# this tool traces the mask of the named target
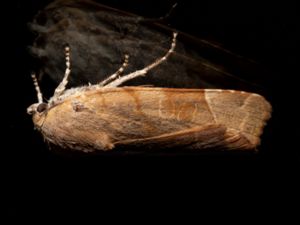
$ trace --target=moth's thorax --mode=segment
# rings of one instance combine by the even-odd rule
[[[85,92],[91,90],[95,90],[100,89],[102,88],[97,85],[92,85],[88,86],[85,86],[73,88],[71,88],[67,90],[65,90],[63,94],[56,98],[54,97],[50,98],[49,103],[50,106],[53,106],[64,101],[65,99],[70,97],[70,98],[74,97],[73,98],[79,95],[81,95]]]

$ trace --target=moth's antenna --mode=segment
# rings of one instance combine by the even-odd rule
[[[140,70],[138,70],[134,72],[120,78],[113,81],[105,86],[106,87],[116,87],[127,81],[135,78],[141,76],[143,76],[149,71],[160,64],[167,59],[172,52],[174,52],[174,51],[176,44],[176,38],[178,33],[174,31],[173,36],[171,47],[165,55],[154,62],[146,67]]]
[[[170,18],[173,13],[173,12],[177,6],[177,3],[176,3],[174,4],[173,4],[169,11],[168,10],[167,14],[158,18],[142,18],[140,19],[142,23],[143,22],[149,22],[151,23],[164,22],[168,19]]]
[[[128,54],[125,54],[124,61],[121,67],[113,74],[103,81],[99,83],[99,86],[102,87],[114,80],[123,73],[124,69],[128,66],[128,62],[129,56]]]
[[[31,76],[33,80],[34,85],[37,93],[38,103],[43,103],[43,97],[41,92],[40,89],[36,76],[36,74],[34,73],[32,73]]]
[[[170,17],[176,7],[177,7],[178,3],[175,3],[175,5],[174,3],[168,13],[164,16],[160,17],[159,20],[165,20]]]
[[[176,39],[178,34],[177,32],[173,32],[173,37],[171,47],[165,55],[151,64],[149,65],[145,68],[143,69],[146,70],[148,73],[148,71],[157,66],[167,59],[171,53],[173,53],[176,46]]]
[[[53,97],[55,98],[61,95],[64,91],[68,82],[68,78],[70,74],[71,70],[70,59],[70,47],[66,46],[68,47],[65,47],[65,54],[66,64],[66,68],[63,80],[61,82],[57,88],[55,90],[54,95]]]

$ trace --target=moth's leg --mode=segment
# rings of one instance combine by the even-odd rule
[[[129,54],[128,56],[126,53],[124,61],[121,67],[113,74],[103,81],[99,83],[99,86],[102,87],[111,82],[117,78],[122,74],[124,70],[128,65]]]
[[[114,143],[116,147],[137,148],[149,149],[152,151],[156,149],[165,149],[179,147],[187,148],[191,146],[195,146],[197,143],[197,148],[192,149],[205,149],[209,148],[220,147],[224,141],[224,136],[226,132],[226,127],[222,125],[216,124],[209,124],[211,125],[199,126],[179,131],[148,138],[136,139],[121,141]]]
[[[32,73],[31,77],[32,77],[35,88],[37,93],[38,103],[43,103],[43,98],[42,94],[40,90],[40,88],[37,81],[36,74],[34,73]]]
[[[67,45],[67,47],[65,47],[65,54],[66,64],[66,68],[63,80],[61,82],[57,88],[55,90],[53,98],[54,99],[58,98],[64,91],[68,82],[68,78],[71,72],[70,57],[70,49]]]
[[[116,87],[127,81],[135,78],[141,76],[143,76],[149,71],[160,64],[167,59],[174,50],[176,45],[176,42],[177,32],[174,32],[171,46],[167,53],[165,55],[154,62],[146,67],[140,70],[138,70],[134,72],[115,80],[110,83],[109,83],[104,87]]]

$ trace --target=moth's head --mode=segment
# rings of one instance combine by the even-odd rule
[[[48,108],[48,104],[46,103],[35,103],[33,104],[27,108],[27,112],[29,115],[33,115],[40,114],[40,115],[45,113],[45,110],[46,112]]]
[[[33,104],[27,108],[27,113],[30,115],[32,115],[32,118],[34,123],[37,127],[41,127],[41,124],[42,126],[46,114],[48,110],[48,104],[46,103],[37,103]]]

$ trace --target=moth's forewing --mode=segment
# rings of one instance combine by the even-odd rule
[[[199,150],[210,147],[220,147],[232,149],[253,149],[260,143],[260,136],[267,120],[270,116],[271,107],[263,97],[255,94],[233,91],[185,89],[149,88],[130,87],[126,88],[105,88],[86,91],[69,97],[49,110],[42,126],[42,132],[45,138],[59,145],[82,150],[112,150],[116,144],[126,145],[148,145],[162,148],[169,147],[190,147]]]
[[[42,62],[41,69],[59,84],[64,73],[65,66],[63,48],[67,43],[71,46],[72,75],[70,79],[72,85],[92,83],[97,83],[116,71],[121,66],[125,54],[129,54],[129,64],[124,73],[128,73],[143,68],[163,55],[169,49],[173,30],[165,26],[158,24],[129,13],[107,7],[91,1],[85,0],[80,1],[71,0],[67,1],[56,1],[52,3],[38,14],[31,25],[32,29],[37,33],[37,37],[31,49],[33,54]],[[125,85],[136,85],[147,84],[164,87],[211,88],[217,87],[244,90],[255,92],[261,92],[260,88],[249,83],[254,83],[266,73],[255,63],[232,53],[212,43],[180,33],[178,37],[175,53],[165,62],[149,72],[148,76],[129,81]]]

